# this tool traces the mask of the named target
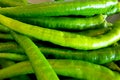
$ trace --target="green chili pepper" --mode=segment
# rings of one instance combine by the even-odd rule
[[[17,34],[15,32],[11,32],[13,36],[15,39],[25,51],[25,52],[28,57],[35,72],[36,76],[38,80],[59,80],[56,74],[49,63],[48,62],[44,56],[38,48],[34,43],[35,42],[31,42],[33,41],[27,37],[23,35]]]
[[[69,59],[78,60],[82,60],[98,64],[104,64],[112,61],[116,61],[120,60],[120,52],[119,50],[120,46],[112,46],[105,48],[96,50],[88,51],[75,50],[59,48],[52,47],[48,46],[50,47],[44,45],[40,45],[38,44],[40,50],[47,58],[51,58],[52,55],[53,58],[60,59]],[[11,47],[13,46],[9,46],[13,43],[11,43],[8,45],[5,45],[9,43],[7,43],[2,43],[0,46],[0,50],[3,52],[9,53],[8,52],[20,53],[24,53],[24,51],[14,43],[13,44],[14,45],[13,49],[11,49]],[[2,57],[14,60],[19,61],[19,57],[18,59],[14,58],[13,59],[10,55],[21,57],[22,60],[25,60],[25,58],[22,54],[22,56],[20,55],[16,55],[15,53],[15,55],[11,53],[12,54],[2,54],[4,55],[0,54],[1,58]],[[2,50],[2,45],[6,48],[7,46],[7,49],[3,50],[5,49]],[[17,49],[15,48],[14,48],[16,45]],[[10,52],[10,48],[11,50]]]
[[[78,17],[47,17],[33,18],[17,18],[18,20],[31,24],[40,26],[48,28],[56,29],[69,30],[81,30],[94,28],[99,27],[103,27],[101,26],[97,26],[99,25],[103,23],[104,23],[105,20],[107,16],[105,15],[96,15],[98,16],[90,17],[82,17],[84,18]]]
[[[16,20],[6,17],[2,15],[0,15],[0,23],[4,25],[13,30],[26,35],[31,36],[37,39],[45,41],[48,41],[58,45],[72,48],[86,50],[98,49],[101,48],[106,47],[116,42],[120,39],[120,28],[119,24],[116,26],[109,32],[104,35],[96,37],[90,37],[82,35],[73,34],[68,32],[66,32],[55,30],[44,28],[38,26],[34,26],[29,24],[26,24]]]
[[[65,49],[50,47],[39,47],[42,52],[47,56],[51,55],[56,58],[61,59],[59,58],[68,59],[74,59],[88,61],[93,63],[100,64],[108,63],[108,62],[120,60],[120,56],[119,58],[120,55],[119,50],[120,46],[115,46],[117,47],[110,47],[96,50],[90,51],[85,51],[75,50]]]
[[[92,29],[80,31],[75,31],[77,30],[73,31],[69,31],[69,32],[78,34],[82,35],[91,36],[97,36],[102,35],[111,30],[112,29],[111,26],[113,24],[109,23],[110,24],[106,23],[104,23],[109,25],[106,25],[105,26],[103,25],[105,24],[101,24],[102,27],[102,25],[105,27],[98,28],[101,26],[99,25],[96,29]],[[0,32],[0,39],[7,40],[14,40],[10,33],[9,34],[9,29],[2,25]],[[36,41],[36,39],[34,39],[31,37],[32,40]]]
[[[112,11],[108,11],[107,13],[108,15],[112,15],[116,13],[119,13],[120,11],[120,2],[118,2],[118,3],[115,7],[114,6]]]
[[[120,80],[120,74],[110,70],[110,69],[107,68],[103,66],[98,65],[83,61],[77,60],[57,60],[53,59],[55,60],[48,60],[51,65],[58,75],[68,76],[71,77],[80,79],[91,80],[109,80],[107,79],[112,80]],[[5,68],[1,70],[0,71],[0,79],[8,78],[11,77],[23,74],[26,74],[33,73],[32,67],[31,67],[29,62],[27,61],[23,62],[21,62],[7,68]]]
[[[25,6],[10,7],[6,8],[0,8],[0,14],[3,14],[7,16],[18,17],[32,17],[47,16],[59,16],[74,15],[90,16],[92,16],[98,14],[106,14],[110,12],[115,11],[114,8],[114,6],[115,8],[118,2],[118,0],[80,0],[74,1],[74,0],[72,1],[64,1],[56,2],[58,1],[54,2],[50,2],[37,4],[33,4]]]
[[[100,29],[86,30],[87,31],[74,32],[74,33],[82,35],[91,36],[97,36],[102,35],[109,31],[111,29],[109,28],[100,28]],[[3,40],[14,40],[10,33],[0,33],[0,39]],[[36,41],[36,39],[32,39],[35,41]],[[73,33],[73,32],[72,31],[72,33]]]

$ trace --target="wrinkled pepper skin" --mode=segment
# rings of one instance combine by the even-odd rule
[[[52,56],[51,55],[56,58],[61,59],[61,58],[66,59],[81,60],[90,62],[98,64],[104,64],[112,61],[116,61],[120,60],[120,49],[119,51],[120,47],[120,46],[107,47],[107,48],[100,49],[89,51],[74,50],[60,48],[56,48],[52,47],[53,48],[49,47],[41,47],[43,46],[39,47],[39,48],[44,54],[44,55],[48,56]]]
[[[57,48],[49,46],[49,47],[44,45],[40,45],[37,43],[36,43],[39,47],[40,51],[48,58],[51,58],[51,56],[54,58],[61,59],[65,59],[80,60],[87,61],[93,63],[100,64],[104,64],[109,62],[116,61],[120,60],[120,44],[119,46],[115,46],[104,48],[101,49],[88,51],[78,50],[69,49]],[[0,43],[0,52],[4,52],[9,53],[7,52],[11,53],[9,52],[20,54],[24,54],[24,50],[18,46],[16,43],[12,42],[7,43],[9,42],[5,43]],[[21,60],[22,58],[22,60],[26,60],[26,56],[23,57],[23,55],[20,59]],[[4,57],[4,55],[0,55],[2,57]],[[12,59],[13,60],[14,60],[13,56]],[[20,55],[15,55],[18,56]],[[18,60],[19,60],[19,58],[17,59]]]
[[[22,6],[7,8],[0,8],[0,14],[4,14],[3,15],[15,17],[15,16],[18,17],[16,16],[23,17],[32,17],[47,16],[59,16],[74,15],[90,16],[92,16],[98,14],[107,14],[108,12],[112,13],[112,11],[115,11],[114,6],[115,8],[118,2],[118,0],[78,0],[74,1],[75,0],[71,1],[59,1],[44,3],[37,4],[33,4],[26,6],[22,7]]]
[[[27,22],[26,23],[40,26],[53,29],[64,30],[80,30],[91,29],[101,27],[103,26],[97,26],[100,25],[103,23],[106,23],[104,22],[107,16],[105,15],[96,15],[98,16],[88,17],[82,17],[84,18],[78,17],[47,17],[33,18],[16,18],[19,20],[23,22]]]

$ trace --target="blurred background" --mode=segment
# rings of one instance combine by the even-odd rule
[[[49,1],[53,1],[51,0],[29,0],[30,2],[35,3],[44,2]]]

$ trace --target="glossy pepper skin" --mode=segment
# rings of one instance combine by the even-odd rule
[[[0,8],[0,14],[3,14],[7,16],[11,16],[14,17],[12,16],[16,17],[14,16],[18,17],[16,16],[23,17],[32,17],[47,16],[59,16],[74,15],[90,16],[92,16],[96,14],[108,14],[106,13],[114,11],[114,6],[115,8],[118,2],[118,0],[78,0],[74,1],[74,0],[72,1],[59,1],[44,3],[37,4],[33,4],[26,6],[22,6],[7,8]]]
[[[65,30],[80,30],[91,29],[101,27],[103,27],[98,25],[100,25],[104,23],[105,23],[105,18],[106,20],[107,15],[95,15],[97,16],[87,17],[82,17],[84,18],[78,17],[47,17],[33,18],[16,18],[19,20],[23,22],[27,22],[26,23],[40,26],[52,29]]]
[[[5,17],[7,16],[0,15],[0,23],[15,31],[26,35],[31,36],[35,38],[43,41],[47,41],[61,46],[68,47],[81,50],[90,50],[97,49],[101,48],[106,47],[120,40],[120,28],[119,24],[115,26],[112,30],[105,34],[97,37],[92,37],[81,35],[74,34],[67,32],[56,30],[44,28],[37,26],[32,25],[23,23],[19,21],[15,20],[11,18]]]

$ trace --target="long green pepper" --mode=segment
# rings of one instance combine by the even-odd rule
[[[86,51],[76,50],[65,49],[50,47],[39,47],[40,50],[47,56],[51,55],[56,58],[61,59],[59,58],[67,59],[71,59],[75,60],[74,59],[78,60],[82,60],[98,64],[102,64],[107,63],[112,61],[116,61],[120,60],[120,49],[119,51],[120,47],[120,46],[112,46],[114,47],[109,47],[101,49],[94,50],[90,51]]]
[[[23,22],[27,22],[26,23],[40,26],[53,29],[68,30],[78,30],[91,29],[101,27],[103,27],[98,25],[105,24],[105,20],[107,16],[105,15],[96,15],[98,16],[90,17],[82,17],[84,18],[78,17],[46,17],[32,18],[17,18],[17,20],[19,20]]]
[[[31,36],[37,39],[45,41],[49,41],[50,42],[61,46],[68,47],[76,49],[87,50],[97,49],[101,48],[106,47],[118,41],[119,39],[120,41],[120,25],[119,27],[120,21],[119,22],[118,26],[117,24],[116,27],[114,24],[114,28],[110,31],[104,35],[103,35],[96,37],[92,37],[81,35],[74,34],[67,32],[66,32],[55,30],[44,28],[38,26],[34,26],[29,24],[26,24],[21,22],[5,16],[1,15],[0,16],[0,23],[15,31],[26,35]]]
[[[67,76],[80,79],[91,80],[109,80],[107,79],[112,80],[120,80],[120,74],[110,70],[110,69],[107,68],[102,66],[87,62],[78,60],[62,60],[58,59],[60,60],[52,59],[54,60],[48,60],[50,64],[58,75]],[[30,65],[29,61],[24,61],[26,62],[21,62],[7,68],[5,68],[1,70],[0,71],[0,79],[3,79],[19,75],[24,74],[28,74],[33,73],[32,67]]]
[[[47,58],[51,58],[52,55],[53,58],[60,59],[69,59],[78,60],[82,60],[98,64],[104,64],[112,61],[116,61],[120,60],[120,49],[119,51],[120,45],[118,46],[114,46],[101,49],[89,51],[73,50],[60,48],[50,47],[44,46],[40,46],[38,45],[40,50]],[[26,60],[26,56],[22,54],[23,55],[18,54],[18,55],[14,53],[24,53],[24,50],[19,47],[14,43],[2,43],[4,44],[0,45],[0,52],[5,52],[7,53],[5,54],[6,53],[2,54],[4,55],[0,54],[0,57],[3,57],[4,58],[13,60],[18,61]],[[17,59],[15,58],[16,56],[17,58]],[[7,46],[7,50],[6,48]],[[16,48],[17,46],[17,50]],[[8,53],[9,51],[9,55]],[[2,47],[3,46],[5,47]]]
[[[31,63],[33,69],[36,75],[37,79],[38,80],[59,80],[59,79],[49,63],[48,62],[44,56],[38,48],[34,43],[35,42],[31,42],[33,41],[26,36],[18,34],[14,32],[11,32],[16,41],[16,43],[17,41],[19,45],[23,48]]]
[[[33,4],[25,6],[10,7],[6,8],[0,8],[0,14],[7,15],[5,16],[18,17],[33,17],[48,16],[60,16],[75,15],[90,16],[92,16],[98,14],[108,14],[109,12],[113,14],[112,11],[114,12],[117,12],[117,8],[116,6],[118,2],[118,0],[75,0],[71,1],[57,1],[45,3],[35,4]],[[115,10],[114,8],[116,8],[116,11]]]

